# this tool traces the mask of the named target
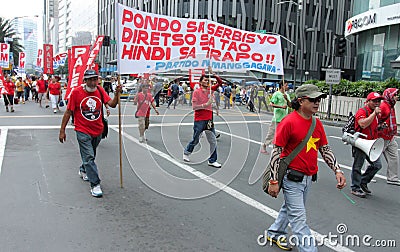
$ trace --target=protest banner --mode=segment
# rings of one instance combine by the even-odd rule
[[[10,52],[9,54],[10,49],[10,45],[6,43],[0,43],[0,67],[4,68],[8,68],[10,63]]]
[[[44,49],[43,48],[44,56],[44,66],[43,73],[46,74],[52,74],[54,73],[53,68],[53,45],[49,44],[45,44],[43,45]]]
[[[116,19],[117,25],[117,46],[118,50],[117,59],[118,73],[125,74],[134,72],[141,73],[150,73],[165,72],[178,69],[185,70],[196,68],[206,68],[210,64],[215,71],[242,72],[252,70],[278,75],[283,75],[283,67],[280,36],[276,35],[262,34],[236,29],[210,20],[179,18],[144,12],[117,3]]]
[[[81,46],[72,46],[69,64],[69,76],[67,88],[64,100],[68,100],[69,98],[70,93],[72,89],[78,86],[82,83],[83,75],[86,68],[86,63],[88,59],[89,55],[90,45],[85,45]]]

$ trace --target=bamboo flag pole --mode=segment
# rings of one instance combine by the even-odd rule
[[[122,122],[121,113],[121,103],[120,94],[118,94],[118,110],[119,128],[119,157],[120,175],[120,187],[123,188],[123,184],[122,167],[122,135],[121,120]],[[120,86],[121,85],[120,80],[120,75],[118,75],[118,86]]]

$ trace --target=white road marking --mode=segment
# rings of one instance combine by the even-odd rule
[[[273,209],[266,206],[257,201],[226,185],[193,168],[190,166],[179,162],[175,159],[169,155],[152,147],[148,145],[139,143],[139,140],[132,136],[122,131],[123,136],[139,145],[141,147],[146,149],[163,158],[186,171],[210,184],[211,185],[239,200],[248,205],[257,209],[273,218],[277,218],[278,212]],[[353,252],[349,248],[339,245],[331,245],[325,235],[323,235],[313,230],[310,230],[320,244],[323,239],[324,241],[324,245],[330,248],[335,251],[340,251]],[[112,129],[118,133],[118,127],[109,127]]]
[[[4,157],[4,155],[6,143],[8,133],[8,129],[5,127],[1,127],[0,130],[0,173],[1,175],[3,161]]]

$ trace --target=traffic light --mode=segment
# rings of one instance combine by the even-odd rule
[[[337,56],[343,56],[345,54],[346,50],[346,40],[344,36],[341,36],[337,38],[336,48]]]
[[[295,67],[295,54],[294,56],[293,54],[289,56],[289,66],[294,67]]]
[[[104,36],[103,41],[103,46],[110,46],[110,37],[108,36]]]

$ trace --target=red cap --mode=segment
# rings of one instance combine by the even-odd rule
[[[367,97],[367,101],[371,100],[382,99],[384,98],[378,93],[376,92],[372,92],[370,93],[369,93]]]

